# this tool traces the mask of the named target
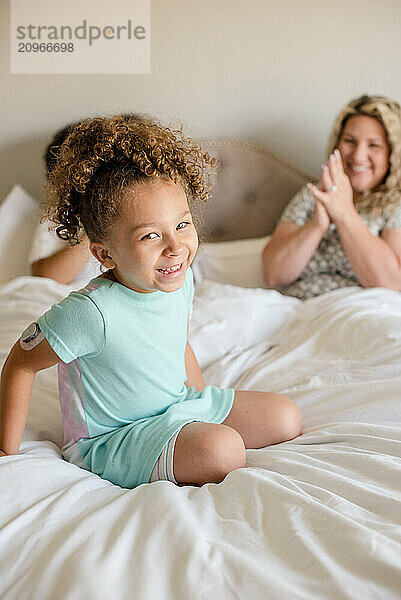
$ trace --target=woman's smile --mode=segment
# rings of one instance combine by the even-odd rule
[[[389,147],[383,126],[374,118],[367,116],[353,116],[347,121],[338,144],[344,166],[344,170],[350,180],[354,193],[360,193],[372,190],[379,186],[385,178],[389,167]]]

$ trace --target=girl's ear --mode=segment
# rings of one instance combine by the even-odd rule
[[[100,242],[90,242],[90,250],[93,255],[102,265],[108,269],[112,269],[116,267],[116,264],[111,256],[110,257],[109,250]]]

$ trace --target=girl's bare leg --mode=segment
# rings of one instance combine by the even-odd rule
[[[178,483],[200,485],[207,483],[220,483],[231,471],[245,466],[246,460],[246,455],[244,443],[239,433],[226,425],[201,422],[194,422],[186,425],[182,428],[176,440],[174,452],[174,475]]]
[[[235,429],[241,436],[246,448],[259,448],[293,439],[302,433],[302,421],[299,408],[294,402],[285,396],[274,393],[250,391],[236,391],[232,409],[223,424]]]
[[[182,428],[177,438],[174,451],[174,474],[177,482],[183,484],[202,485],[206,483],[219,483],[233,470],[246,466],[246,448],[259,448],[292,439],[302,433],[302,422],[299,408],[292,400],[279,394],[263,392],[243,391],[236,391],[233,406],[228,416],[222,424],[214,424],[202,422],[189,423]]]

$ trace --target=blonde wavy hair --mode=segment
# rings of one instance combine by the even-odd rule
[[[69,241],[71,245],[78,244],[84,230],[90,241],[103,241],[107,236],[113,224],[121,214],[122,204],[129,189],[137,183],[149,182],[158,178],[181,184],[186,192],[191,211],[195,212],[195,217],[199,216],[196,206],[198,200],[207,201],[211,189],[210,178],[218,162],[206,153],[192,140],[184,136],[181,130],[172,130],[149,118],[128,118],[120,115],[111,117],[97,117],[81,121],[76,125],[60,147],[55,165],[51,173],[45,190],[43,219],[48,219],[54,223],[58,238]]]
[[[384,128],[390,148],[389,169],[385,179],[376,189],[364,192],[357,204],[358,209],[371,211],[374,216],[380,215],[387,209],[391,209],[401,201],[401,108],[398,103],[383,96],[369,96],[365,95],[350,101],[339,114],[334,124],[328,143],[328,157],[336,148],[348,119],[354,116],[368,116],[377,120]]]

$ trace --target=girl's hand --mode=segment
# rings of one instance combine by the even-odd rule
[[[327,165],[323,167],[322,180],[324,184],[323,189],[320,190],[312,184],[308,184],[308,187],[313,194],[316,200],[321,202],[325,207],[330,218],[334,223],[345,220],[349,214],[356,211],[353,202],[353,191],[349,179],[345,173],[343,167],[340,152],[336,149],[330,157]]]

